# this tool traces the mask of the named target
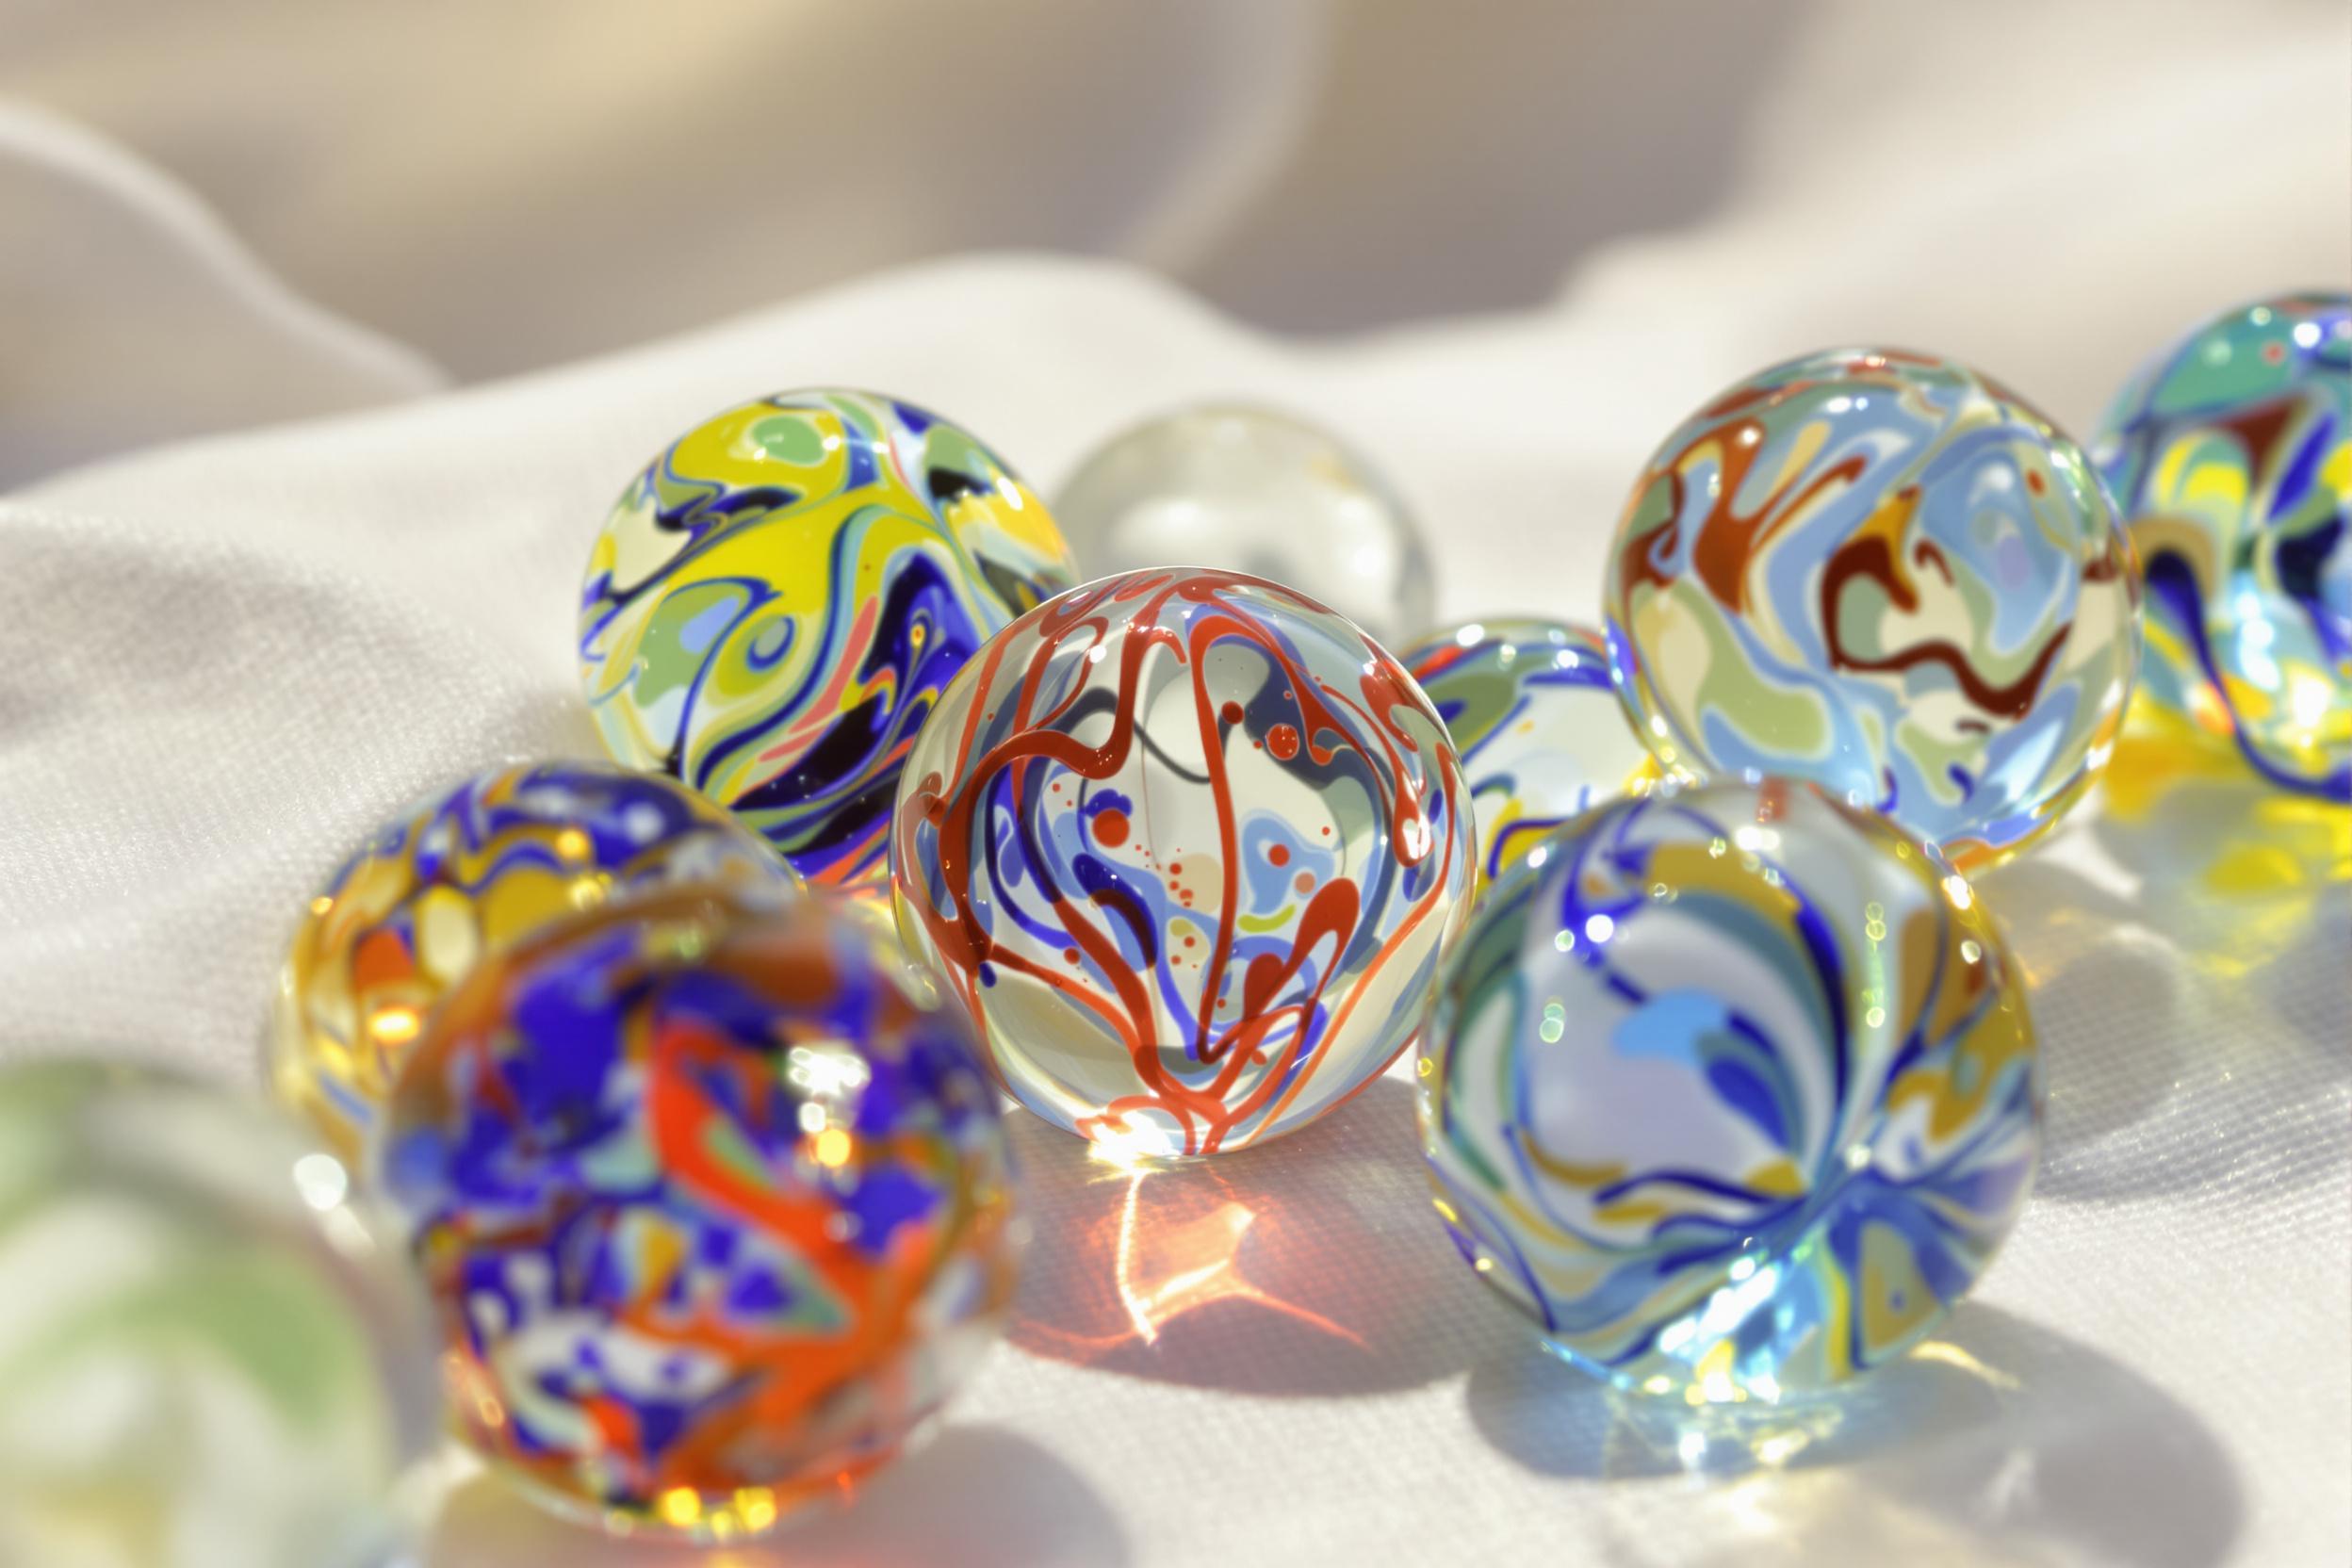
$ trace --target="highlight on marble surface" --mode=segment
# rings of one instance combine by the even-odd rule
[[[1163,415],[1117,433],[1088,453],[1055,497],[1054,510],[1087,579],[1141,569],[1193,565],[1243,572],[1294,587],[1355,622],[1377,642],[1393,648],[1429,624],[1435,601],[1434,564],[1410,509],[1366,457],[1306,420],[1268,409],[1217,402]]]
[[[713,882],[775,899],[792,896],[796,880],[761,841],[723,809],[669,780],[602,762],[547,761],[491,769],[408,807],[373,830],[310,900],[288,942],[272,1015],[269,1065],[277,1097],[308,1118],[340,1158],[356,1163],[382,1102],[440,997],[482,960],[555,923],[654,888]]]
[[[1465,790],[1446,728],[1403,668],[1344,618],[1291,589],[1237,573],[1182,569],[1133,572],[1087,584],[1042,606],[998,635],[950,686],[906,764],[892,849],[901,930],[910,950],[977,1022],[999,1082],[1026,1107],[1058,1125],[1135,1155],[1181,1156],[1237,1150],[1300,1127],[1354,1094],[1404,1050],[1472,890],[1476,851]]]
[[[1583,627],[1539,617],[1488,616],[1432,630],[1397,655],[1438,710],[1462,758],[1478,829],[1482,882],[1490,882],[1527,858],[1546,835],[1568,819],[1628,789],[1645,788],[1659,775],[1614,689],[1605,638]]]
[[[2140,676],[2148,699],[2235,743],[2250,765],[2274,783],[2352,805],[2352,295],[2335,292],[2282,295],[2218,313],[2153,355],[2115,397],[2091,449],[2132,532],[2147,587],[2148,641]]]
[[[611,1529],[732,1542],[763,1533],[808,1503],[842,1495],[927,1431],[942,1404],[994,1343],[1012,1296],[1020,1237],[999,1108],[959,1012],[922,1005],[871,925],[816,893],[770,909],[717,889],[679,888],[596,912],[487,959],[445,1001],[400,1076],[378,1135],[379,1182],[424,1276],[441,1329],[461,1429],[474,1448],[544,1506]]]
[[[2122,718],[2140,648],[2139,585],[2128,539],[2087,458],[2043,415],[2003,385],[1954,362],[1889,349],[1823,351],[1771,368],[1725,390],[1664,439],[1633,490],[1611,549],[1604,605],[1612,660],[1645,742],[1667,770],[1684,777],[1801,777],[1886,813],[1968,871],[2009,857],[2052,825],[2095,780]]]
[[[190,1080],[84,1057],[30,1062],[0,1071],[0,1562],[43,1568],[383,1568],[410,1560],[418,1502],[408,1485],[441,1437],[437,1365],[423,1299],[343,1162],[267,1104]]]
[[[1699,1405],[1772,1402],[1817,1394],[1900,1356],[1935,1328],[1987,1266],[2025,1203],[2039,1149],[2043,1079],[2021,980],[1992,921],[1948,860],[1879,816],[1796,781],[1673,788],[1604,805],[1559,831],[1545,864],[1523,866],[1491,890],[1444,975],[1417,1060],[1420,1128],[1440,1217],[1477,1274],[1534,1321],[1556,1354],[1622,1390]]]
[[[847,885],[885,879],[888,816],[901,761],[946,682],[992,632],[1075,580],[1072,560],[1048,510],[1002,458],[964,429],[912,404],[872,393],[819,387],[760,399],[723,412],[678,437],[629,483],[596,540],[582,590],[579,653],[583,690],[608,751],[629,767],[666,772],[740,814],[812,884]]]

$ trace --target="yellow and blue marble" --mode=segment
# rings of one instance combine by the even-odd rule
[[[792,896],[797,879],[760,839],[723,809],[668,779],[600,762],[551,761],[513,765],[477,775],[399,813],[362,841],[308,905],[288,943],[273,1019],[270,1070],[280,1098],[309,1119],[339,1156],[358,1157],[402,1065],[440,1001],[477,964],[548,926],[654,889],[690,883],[755,890],[772,899]]]
[[[2092,450],[2130,526],[2146,580],[2148,628],[2140,678],[2148,700],[2234,743],[2250,765],[2276,784],[2352,804],[2352,294],[2281,295],[2219,314],[2185,335],[2145,366],[2116,398]]]
[[[2019,975],[1991,921],[1944,857],[1877,815],[1799,782],[1664,788],[1604,805],[1560,830],[1543,865],[1524,865],[1493,887],[1443,974],[1417,1065],[1419,1123],[1440,1216],[1478,1274],[1538,1323],[1551,1349],[1620,1388],[1703,1404],[1777,1400],[1824,1389],[1897,1357],[1929,1332],[1984,1269],[2026,1200],[2039,1147],[2042,1094],[2038,1054]]]
[[[1070,555],[1044,505],[1000,457],[961,428],[904,401],[867,393],[820,388],[750,401],[700,424],[660,453],[626,489],[596,542],[585,579],[580,625],[580,673],[592,712],[611,755],[633,768],[665,771],[740,814],[812,884],[858,887],[885,877],[888,821],[903,760],[945,684],[992,633],[1075,580]]]

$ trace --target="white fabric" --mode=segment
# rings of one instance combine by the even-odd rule
[[[106,453],[214,431],[373,404],[435,389],[445,379],[422,355],[336,318],[286,289],[201,203],[169,177],[75,124],[0,100],[0,322],[7,322],[7,365],[0,376],[0,486]]]
[[[75,117],[178,173],[298,287],[471,375],[504,372],[644,340],[909,257],[980,246],[1110,252],[1167,265],[1183,261],[1221,230],[1295,144],[1321,65],[1331,7],[1322,0],[1194,0],[1169,8],[1062,0],[845,6],[829,0],[695,0],[688,10],[628,0],[414,0],[396,6],[289,7],[281,0],[0,0],[0,90]]]
[[[899,270],[645,349],[498,384],[435,393],[423,355],[244,416],[385,406],[127,456],[0,498],[0,1056],[110,1049],[252,1082],[278,948],[299,902],[360,831],[421,790],[507,757],[594,753],[572,672],[573,604],[589,538],[621,481],[675,430],[748,392],[823,381],[883,386],[964,417],[1050,490],[1088,443],[1138,414],[1196,396],[1237,396],[1308,411],[1381,460],[1429,521],[1445,613],[1593,608],[1600,545],[1649,444],[1700,397],[1774,355],[1838,337],[1895,338],[1979,360],[2080,428],[2142,350],[2202,309],[2282,285],[2352,277],[2352,184],[2341,7],[2233,6],[2230,27],[2145,29],[2099,6],[2020,8],[2001,30],[1883,20],[1907,7],[1821,9],[1774,52],[1723,190],[1650,237],[1594,244],[1547,304],[1315,346],[1260,335],[1141,271],[1068,260],[983,257]],[[2054,1095],[2042,1187],[2006,1253],[1932,1352],[1865,1388],[1837,1433],[1780,1433],[1746,1474],[1623,1414],[1534,1350],[1530,1334],[1459,1266],[1429,1212],[1396,1080],[1294,1140],[1130,1189],[1066,1139],[1017,1118],[1035,1244],[1019,1324],[938,1437],[847,1511],[727,1561],[766,1563],[1794,1563],[2338,1564],[2352,1557],[2352,907],[2345,885],[2215,905],[2179,868],[2217,837],[2251,833],[2312,878],[2324,866],[2253,797],[2149,831],[2093,818],[1982,886],[2032,971]],[[433,1541],[431,1568],[618,1567],[677,1558],[582,1536],[478,1480],[458,1491]],[[266,384],[272,364],[352,365],[342,333],[287,334],[266,309],[204,350],[224,387]],[[1165,1323],[1147,1345],[1116,1284],[1129,1203],[1128,1296],[1168,1288],[1242,1227],[1237,1267],[1195,1287],[1225,1298]],[[1220,292],[1282,291],[1282,222],[1272,220],[1195,257],[1238,257]],[[49,449],[98,451],[107,405],[139,407],[133,376]],[[412,295],[460,290],[466,258],[415,253]],[[117,273],[92,270],[74,308],[99,321]],[[72,271],[19,247],[9,262],[54,288]],[[38,383],[9,377],[8,410],[41,410]]]
[[[1678,355],[1733,324],[1739,349],[1804,350],[1842,335],[1903,335],[1996,368],[2082,421],[2150,334],[2235,297],[2345,276],[2352,158],[2344,87],[2352,12],[2341,0],[1984,0],[1959,7],[1864,0],[1191,0],[1180,7],[1058,0],[843,5],[825,0],[698,0],[687,10],[628,0],[415,0],[394,7],[309,7],[257,0],[0,0],[0,92],[71,117],[165,170],[211,204],[271,270],[319,304],[390,335],[466,378],[515,372],[647,341],[906,260],[979,248],[1090,252],[1152,266],[1235,316],[1282,331],[1318,331],[1534,307],[1576,274],[1565,319],[1616,322],[1644,357]],[[10,322],[0,412],[14,419],[52,372]],[[0,194],[0,253],[77,253]],[[259,368],[189,352],[220,397],[272,379]],[[1689,384],[1669,376],[1633,420],[1678,415]]]

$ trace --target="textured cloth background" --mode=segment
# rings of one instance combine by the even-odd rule
[[[2103,835],[2096,822],[1984,884],[2035,980],[2054,1098],[2040,1196],[1939,1356],[1889,1373],[1846,1429],[1789,1454],[1786,1468],[1722,1478],[1688,1474],[1672,1440],[1615,1418],[1574,1375],[1551,1364],[1453,1257],[1427,1207],[1402,1082],[1385,1081],[1325,1127],[1132,1193],[1072,1141],[1017,1118],[1037,1234],[1014,1344],[993,1360],[945,1431],[850,1513],[743,1562],[2335,1562],[2351,1547],[2346,956],[2352,929],[2343,884],[2256,908],[2272,924],[2249,952],[2235,910],[2203,906],[2176,870],[2242,821],[2200,821],[2193,834]],[[1519,332],[1464,349],[1446,335],[1321,354],[1275,349],[1135,276],[1064,263],[981,261],[895,276],[655,351],[384,412],[162,451],[33,489],[0,506],[0,622],[19,653],[0,678],[0,1051],[115,1048],[252,1078],[277,946],[311,885],[375,818],[431,784],[514,755],[593,754],[570,645],[575,581],[612,491],[665,433],[753,385],[844,379],[986,414],[984,430],[1055,476],[1107,425],[1208,384],[1322,411],[1382,454],[1441,537],[1449,610],[1594,602],[1595,562],[1613,496],[1577,482],[1544,433],[1626,424],[1658,429],[1684,390],[1534,371],[1554,350]],[[432,1560],[437,1567],[655,1561],[540,1521],[486,1484],[459,1493]],[[1245,1217],[1233,1273],[1204,1283],[1226,1298],[1167,1322],[1154,1344],[1119,1291],[1119,1229],[1134,1203],[1125,1296],[1135,1300],[1213,1266]]]
[[[352,329],[282,283],[165,174],[51,114],[0,120],[0,217],[40,210],[43,230],[0,224],[4,418],[23,475],[192,430],[329,415],[122,456],[0,498],[0,1057],[108,1049],[252,1083],[279,948],[299,904],[359,833],[420,791],[509,757],[595,754],[571,661],[577,583],[596,524],[625,478],[677,429],[752,392],[826,381],[888,387],[967,420],[1050,492],[1087,445],[1128,418],[1197,395],[1266,400],[1319,416],[1376,455],[1422,511],[1439,561],[1441,611],[1593,613],[1601,544],[1650,444],[1718,385],[1777,356],[1840,338],[1908,341],[1981,363],[2082,431],[2136,357],[2202,310],[2276,287],[2352,278],[2352,154],[2342,8],[2231,8],[2285,25],[2133,34],[2132,71],[2096,68],[2140,10],[2019,7],[1973,41],[1918,34],[1943,68],[1881,94],[1890,8],[1855,8],[1852,31],[1807,30],[1772,63],[1727,188],[1644,237],[1593,243],[1547,302],[1315,346],[1262,335],[1141,270],[1035,255],[904,269],[647,347],[493,384],[443,390],[452,355]],[[2342,1564],[2352,1547],[2352,896],[2326,878],[2342,829],[2245,787],[2163,779],[2144,757],[2064,837],[1981,886],[2032,972],[2053,1098],[2039,1193],[1985,1284],[1922,1354],[1861,1389],[1838,1425],[1767,1431],[1747,1456],[1629,1415],[1538,1353],[1527,1330],[1461,1268],[1427,1205],[1403,1082],[1387,1080],[1325,1124],[1264,1151],[1139,1182],[1088,1164],[1074,1142],[1016,1116],[1035,1241],[1018,1324],[938,1437],[859,1502],[730,1564],[1787,1563]],[[621,1568],[685,1558],[586,1537],[478,1479],[460,1485],[433,1539],[430,1568]],[[1272,312],[1305,241],[1274,219],[1240,231],[1169,221],[1204,286]],[[407,230],[383,298],[433,294],[426,238]],[[614,271],[581,253],[597,288],[660,295],[661,271],[641,253]],[[520,364],[558,352],[562,312],[498,349]],[[1340,204],[1348,172],[1330,166],[1295,197]],[[167,280],[180,302],[109,339]],[[1271,162],[1252,189],[1282,189],[1311,159]],[[317,296],[381,325],[392,318],[326,286]],[[53,370],[82,412],[43,397]]]

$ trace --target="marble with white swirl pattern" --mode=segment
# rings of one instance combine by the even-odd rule
[[[1440,1215],[1478,1275],[1534,1319],[1561,1357],[1625,1389],[1703,1403],[1776,1400],[1830,1386],[1897,1356],[1929,1331],[1983,1271],[2024,1203],[2039,1146],[2042,1081],[2020,977],[1992,923],[1950,863],[1877,815],[1794,781],[1674,788],[1606,805],[1561,828],[1544,865],[1521,867],[1492,889],[1442,979],[1418,1061],[1419,1120]]]

